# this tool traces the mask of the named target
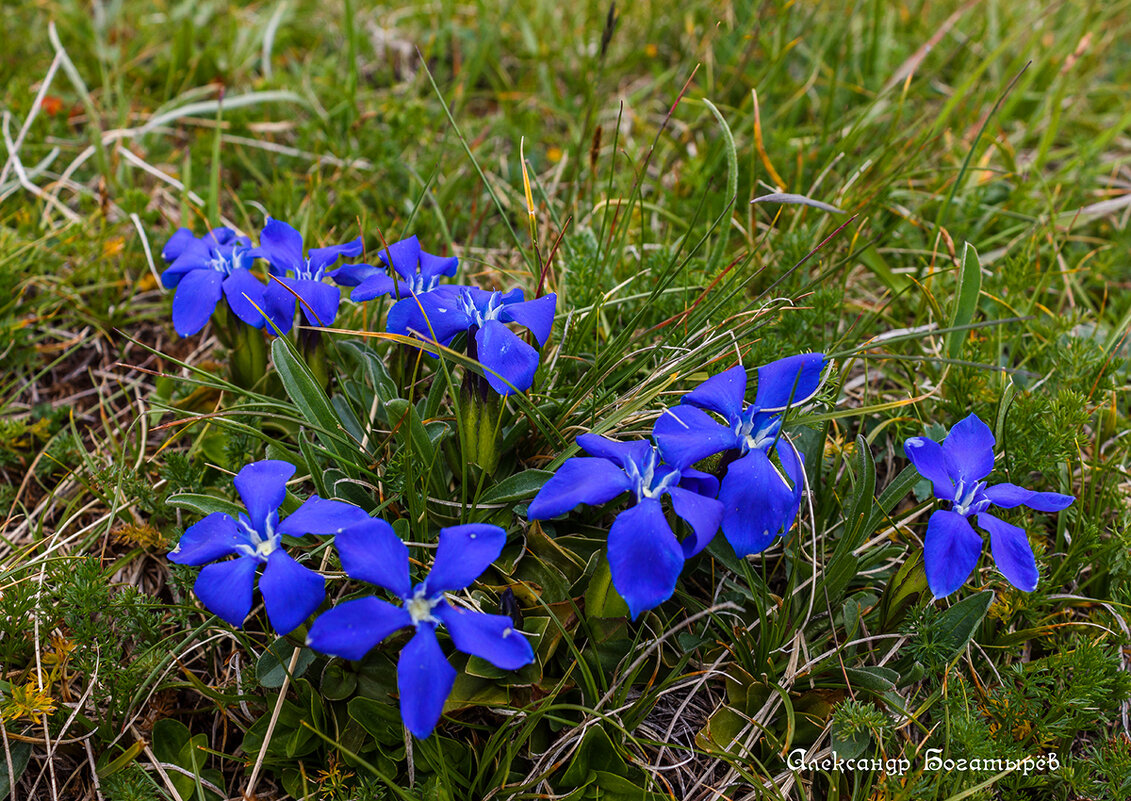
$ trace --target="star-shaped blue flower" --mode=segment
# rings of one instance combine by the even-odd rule
[[[173,303],[173,321],[175,329],[180,336],[190,336],[200,331],[208,321],[221,297],[225,298],[233,313],[243,322],[257,328],[265,326],[264,318],[256,306],[263,309],[265,285],[248,270],[255,258],[249,238],[236,235],[230,228],[216,228],[198,239],[187,228],[179,228],[162,249],[162,258],[170,264],[161,275],[162,284],[167,288],[176,288]]]
[[[389,524],[379,519],[371,519],[340,532],[334,540],[345,572],[353,578],[387,589],[404,602],[399,607],[373,596],[347,601],[320,615],[311,626],[306,645],[325,654],[358,660],[396,630],[412,626],[416,632],[400,653],[397,670],[401,712],[406,728],[419,738],[428,737],[437,724],[457,674],[444,655],[436,635],[437,625],[445,625],[457,650],[483,658],[501,669],[515,670],[533,662],[533,649],[523,633],[515,629],[511,617],[458,609],[447,602],[444,593],[467,588],[500,554],[507,538],[503,528],[482,523],[441,528],[435,560],[425,581],[411,585],[408,550]]]
[[[608,557],[613,584],[629,607],[632,618],[670,598],[685,561],[705,548],[719,528],[724,506],[714,498],[719,486],[714,477],[691,468],[687,462],[665,463],[656,447],[645,441],[617,442],[598,435],[584,434],[576,442],[593,457],[570,457],[542,487],[527,511],[530,520],[545,520],[565,514],[580,504],[600,505],[630,491],[636,503],[617,515],[608,536]],[[668,495],[675,513],[689,524],[692,533],[680,542],[666,519],[661,498]]]
[[[921,475],[932,483],[935,498],[951,502],[950,510],[938,509],[931,514],[924,543],[924,561],[929,587],[936,598],[945,597],[958,589],[972,572],[984,547],[983,538],[971,527],[970,518],[975,517],[979,526],[990,534],[991,551],[998,568],[1012,585],[1026,593],[1034,590],[1038,581],[1038,572],[1033,552],[1025,531],[988,513],[990,507],[1012,508],[1022,505],[1038,511],[1055,512],[1065,509],[1075,501],[1074,497],[1057,493],[1032,491],[1007,482],[987,487],[985,479],[993,469],[995,439],[989,427],[972,413],[954,426],[941,444],[927,437],[913,437],[904,442],[905,453]]]
[[[283,522],[277,512],[286,495],[285,482],[295,473],[295,466],[282,461],[266,460],[245,465],[233,480],[247,511],[235,519],[224,513],[212,513],[187,529],[168,558],[175,563],[195,566],[203,565],[193,589],[206,608],[235,627],[240,627],[251,610],[257,569],[264,566],[259,585],[269,620],[278,633],[285,634],[295,629],[318,608],[325,596],[323,576],[297,563],[282,547],[281,535],[300,537],[307,534],[330,535],[369,518],[365,511],[349,504],[313,496]],[[233,560],[218,561],[228,556],[237,556]]]
[[[550,294],[527,302],[521,289],[506,292],[490,292],[474,287],[445,285],[398,303],[389,311],[386,326],[388,332],[404,335],[412,334],[447,347],[460,332],[468,332],[468,354],[481,363],[491,389],[503,396],[530,389],[539,361],[538,351],[526,343],[507,327],[505,323],[517,323],[531,331],[541,347],[551,332],[556,306],[556,294]]]
[[[276,279],[265,290],[266,312],[283,332],[289,331],[294,318],[294,312],[297,295],[300,314],[313,325],[324,327],[332,325],[336,318],[342,294],[337,287],[323,282],[323,278],[328,276],[327,270],[342,256],[350,257],[360,255],[363,249],[361,237],[341,245],[312,249],[304,256],[304,243],[301,234],[289,224],[270,217],[260,237],[260,246],[252,251],[253,255],[267,260]]]
[[[757,368],[757,390],[754,404],[746,405],[747,372],[739,365],[709,379],[683,397],[680,406],[670,409],[657,420],[653,434],[666,459],[691,464],[716,453],[724,453],[730,459],[717,496],[725,508],[721,525],[725,537],[740,557],[764,551],[778,536],[789,530],[798,516],[804,483],[803,457],[788,440],[780,435],[783,410],[809,402],[818,390],[825,359],[819,352],[784,358]],[[770,451],[775,451],[786,476],[781,474],[770,458]],[[722,424],[701,409],[713,411],[726,421]]]
[[[423,251],[416,236],[396,242],[381,250],[379,255],[384,267],[362,264],[345,265],[329,274],[337,284],[353,287],[349,298],[356,302],[362,302],[386,295],[391,295],[400,300],[411,300],[411,295],[421,295],[438,287],[441,276],[454,276],[458,266],[458,258],[436,256]],[[388,270],[391,258],[394,276]]]

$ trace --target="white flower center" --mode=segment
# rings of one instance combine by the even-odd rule
[[[967,516],[982,509],[975,508],[980,505],[979,495],[985,486],[985,482],[977,481],[967,488],[964,480],[959,480],[955,488],[955,497],[952,510],[960,515]]]
[[[280,547],[280,537],[274,533],[274,525],[277,520],[277,513],[268,514],[266,522],[266,532],[262,533],[255,529],[245,517],[241,514],[238,524],[247,541],[236,546],[241,553],[257,559],[262,562],[266,562],[272,553]]]
[[[667,492],[669,488],[680,480],[680,473],[676,470],[666,470],[657,478],[658,457],[654,448],[646,458],[643,469],[629,458],[625,471],[633,481],[633,489],[638,501],[648,498],[657,499]]]
[[[414,625],[418,625],[423,622],[437,624],[441,622],[432,614],[432,610],[443,600],[442,596],[430,599],[426,595],[423,586],[416,588],[414,596],[406,601],[405,608],[409,613]]]
[[[311,268],[309,258],[305,258],[301,267],[296,270],[295,278],[301,280],[321,281],[324,273],[324,267],[319,267],[316,271]]]
[[[227,249],[222,249],[215,247],[210,248],[210,256],[209,265],[212,270],[231,276],[232,271],[237,269],[246,268],[244,255],[247,249],[240,245],[235,245]]]
[[[486,321],[497,319],[503,307],[501,292],[494,292],[489,299],[485,309],[480,310],[475,303],[470,292],[462,291],[460,295],[463,310],[474,322],[475,326],[482,327]]]
[[[755,407],[750,407],[739,419],[734,425],[732,430],[740,440],[743,455],[755,450],[767,450],[776,439],[780,430],[780,416],[772,415],[761,421],[759,427],[755,429],[755,422],[758,416]]]

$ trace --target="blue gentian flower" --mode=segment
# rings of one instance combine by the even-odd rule
[[[165,288],[176,288],[173,303],[173,324],[178,334],[187,337],[199,332],[208,321],[221,297],[225,298],[233,313],[244,323],[260,329],[266,324],[260,310],[264,305],[265,285],[248,270],[255,259],[249,238],[236,235],[230,228],[218,228],[197,239],[187,228],[179,228],[162,249],[162,258],[171,265],[160,276]]]
[[[562,515],[581,504],[600,505],[630,491],[635,504],[617,515],[608,536],[608,558],[613,584],[627,604],[633,618],[670,598],[685,561],[704,549],[719,529],[723,505],[712,497],[718,492],[718,482],[711,476],[691,468],[688,462],[665,462],[655,446],[645,441],[617,442],[598,435],[583,434],[576,441],[591,457],[568,458],[545,484],[527,508],[530,520],[544,520]],[[691,533],[680,543],[666,519],[661,498],[668,495],[675,513],[690,525]]]
[[[441,529],[434,564],[425,581],[411,585],[408,550],[389,524],[379,519],[371,519],[340,532],[334,540],[344,571],[353,578],[387,589],[404,602],[399,607],[373,596],[347,601],[320,615],[310,627],[306,645],[322,653],[358,661],[385,638],[402,628],[413,627],[416,633],[400,652],[397,669],[401,712],[406,728],[419,738],[429,737],[437,723],[457,675],[440,648],[436,633],[437,625],[445,625],[457,650],[484,659],[504,670],[516,670],[534,661],[532,646],[509,617],[458,609],[447,602],[444,593],[467,588],[501,554],[507,536],[501,527],[484,524],[468,524]]]
[[[356,302],[362,302],[386,295],[392,295],[399,300],[411,300],[411,295],[421,295],[436,288],[442,276],[454,276],[458,266],[458,258],[434,256],[423,251],[415,235],[387,246],[379,252],[384,266],[380,267],[364,264],[345,265],[330,273],[330,277],[338,284],[353,287],[349,298]],[[387,270],[391,259],[394,275]]]
[[[983,538],[971,527],[970,518],[975,517],[979,526],[989,533],[991,549],[997,567],[1012,585],[1025,592],[1033,592],[1039,579],[1033,551],[1025,531],[988,513],[990,507],[1012,508],[1022,505],[1038,511],[1055,512],[1065,509],[1075,501],[1073,496],[1049,492],[1037,492],[1006,482],[987,487],[985,479],[993,469],[995,439],[989,427],[972,413],[954,426],[941,444],[927,437],[912,437],[904,443],[905,454],[921,475],[932,483],[934,496],[951,504],[950,510],[938,509],[931,514],[924,543],[924,561],[929,587],[936,598],[945,597],[958,589],[972,572],[984,547]]]
[[[518,323],[531,331],[541,347],[550,335],[556,307],[556,294],[550,294],[527,302],[521,289],[506,292],[490,292],[474,287],[446,285],[400,302],[389,310],[386,327],[388,332],[404,335],[414,334],[424,340],[447,346],[461,332],[468,332],[468,354],[485,368],[486,379],[492,390],[503,396],[530,389],[539,361],[538,352],[506,327],[505,323]]]
[[[745,404],[747,372],[739,365],[705,381],[682,398],[681,405],[668,410],[658,419],[653,434],[666,459],[692,464],[715,453],[725,453],[726,471],[717,497],[725,507],[721,525],[724,535],[739,557],[762,552],[779,536],[791,528],[799,512],[804,482],[803,458],[788,439],[780,436],[783,410],[809,401],[818,390],[825,359],[819,352],[784,358],[757,368],[757,390],[754,404]],[[784,472],[784,477],[770,459],[770,452],[775,450]],[[706,409],[720,415],[726,422],[725,426],[700,409]]]
[[[300,299],[298,304],[301,315],[314,325],[325,327],[333,324],[339,307],[341,294],[339,288],[323,282],[329,268],[342,256],[350,257],[360,255],[363,249],[361,237],[341,245],[312,249],[305,255],[302,235],[289,224],[270,217],[260,237],[260,246],[252,251],[253,255],[267,260],[276,279],[265,290],[266,312],[283,332],[289,331],[294,317],[296,296]]]
[[[297,563],[281,546],[281,535],[299,537],[309,534],[330,535],[369,518],[365,511],[349,504],[312,496],[297,510],[280,523],[278,510],[286,495],[285,482],[295,473],[295,466],[283,461],[265,460],[245,465],[234,478],[234,484],[248,511],[234,519],[226,513],[212,513],[187,529],[168,558],[177,564],[204,565],[193,588],[207,609],[235,627],[240,627],[251,610],[257,568],[265,566],[258,582],[269,620],[278,633],[285,634],[295,629],[318,608],[325,596],[323,576]],[[234,560],[216,561],[234,555]]]

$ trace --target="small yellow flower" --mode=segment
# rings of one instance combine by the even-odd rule
[[[24,686],[16,685],[11,686],[9,695],[0,708],[0,720],[5,722],[18,720],[25,717],[31,720],[35,720],[44,715],[52,714],[56,708],[55,702],[35,680],[29,680]]]

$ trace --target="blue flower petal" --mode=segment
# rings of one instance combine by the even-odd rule
[[[929,519],[927,532],[924,542],[924,563],[929,586],[936,599],[948,596],[959,588],[971,574],[983,549],[983,540],[974,530],[966,518],[952,511],[936,510]]]
[[[264,292],[264,309],[268,318],[279,331],[284,334],[289,332],[294,321],[296,299],[289,289],[281,283],[279,278],[272,275]],[[269,332],[274,333],[274,329],[267,325]]]
[[[1038,511],[1055,512],[1068,508],[1076,500],[1073,496],[1057,493],[1032,491],[1007,482],[986,488],[985,494],[996,507],[1011,508],[1022,505]]]
[[[533,300],[503,306],[498,319],[503,322],[515,322],[525,327],[533,333],[540,346],[544,345],[550,334],[555,316],[557,296],[552,293]]]
[[[719,529],[723,512],[723,504],[716,499],[702,496],[686,489],[671,487],[668,492],[672,500],[673,508],[676,514],[690,525],[693,533],[680,542],[684,557],[689,558],[695,555],[708,545]]]
[[[992,471],[994,460],[993,450],[995,439],[989,427],[973,413],[954,425],[942,444],[942,449],[946,456],[956,479],[964,480],[968,484],[983,479]]]
[[[364,263],[344,265],[326,274],[338,285],[344,286],[357,287],[368,279],[377,276],[383,276],[387,278],[384,268]]]
[[[1003,508],[1013,508],[1025,504],[1036,492],[1008,482],[1004,482],[984,489],[985,494],[995,506]]]
[[[691,405],[680,405],[666,410],[657,420],[653,429],[653,436],[665,461],[678,467],[687,467],[711,455],[740,447],[740,439],[731,428],[720,424],[708,414]]]
[[[631,489],[632,483],[623,469],[606,459],[594,457],[575,457],[566,460],[557,471],[541,488],[529,506],[527,517],[531,520],[545,520],[565,514],[580,504],[600,505]]]
[[[222,295],[223,274],[212,270],[199,269],[185,273],[178,283],[172,306],[172,317],[175,331],[182,337],[190,336],[200,331],[208,321]]]
[[[717,498],[719,487],[719,482],[717,478],[710,474],[687,467],[680,469],[681,478],[678,486],[703,496],[711,498]]]
[[[248,269],[235,269],[224,279],[222,287],[229,306],[234,314],[243,322],[253,327],[262,328],[265,324],[263,316],[260,310],[265,308],[264,286]]]
[[[321,653],[352,660],[360,660],[373,648],[395,631],[412,625],[412,618],[406,610],[372,596],[362,598],[341,603],[320,615],[312,624],[306,640],[307,646]]]
[[[311,326],[331,326],[336,318],[342,292],[338,287],[318,281],[280,277],[278,281],[298,296],[300,311]]]
[[[613,585],[628,604],[631,618],[636,619],[640,613],[656,606],[671,597],[685,560],[683,550],[665,518],[661,504],[658,500],[646,498],[635,506],[618,514],[610,530],[608,538],[608,558]]]
[[[432,627],[427,624],[420,624],[416,634],[402,650],[398,661],[397,674],[401,713],[406,728],[413,734],[422,739],[430,736],[441,716],[443,707],[454,683],[456,672],[444,656]]]
[[[307,534],[326,535],[335,535],[347,528],[367,521],[371,519],[366,511],[355,505],[335,500],[324,499],[316,495],[307,499],[299,508],[276,527],[278,533],[289,536],[301,537]]]
[[[182,254],[180,258],[162,272],[160,277],[162,286],[168,289],[176,288],[185,275],[195,271],[213,271],[208,261],[209,257],[206,252],[198,258],[191,254],[201,252],[194,241],[186,250],[189,255]]]
[[[935,497],[944,500],[954,500],[955,489],[950,474],[947,458],[941,446],[933,440],[923,437],[908,438],[904,445],[905,454],[921,475],[932,483]]]
[[[743,457],[731,463],[721,483],[718,498],[725,508],[721,525],[724,535],[739,557],[759,553],[769,547],[780,534],[792,527],[791,511],[795,508],[793,492],[762,450],[753,450]]]
[[[821,375],[825,362],[824,354],[819,353],[812,353],[787,357],[757,368],[758,382],[755,404],[760,410],[772,410],[801,405],[813,397],[819,388]]]
[[[298,563],[281,548],[271,553],[259,582],[259,589],[264,601],[268,618],[279,635],[287,634],[303,623],[321,604],[325,597],[325,580],[322,575]]]
[[[456,334],[468,330],[474,322],[463,309],[459,293],[461,287],[443,286],[430,291],[401,300],[391,308],[387,317],[386,328],[387,332],[405,335],[414,334],[424,339],[436,341],[446,346]]]
[[[241,557],[233,560],[213,563],[202,568],[194,585],[194,592],[208,610],[235,627],[240,628],[252,608],[255,573],[258,563],[257,559],[250,557]]]
[[[652,450],[652,444],[642,440],[618,441],[596,434],[583,434],[577,437],[577,444],[590,455],[610,460],[621,467],[627,469],[630,463],[641,469]]]
[[[487,320],[475,335],[479,361],[482,365],[488,383],[494,391],[503,396],[508,396],[517,392],[524,392],[530,388],[539,363],[539,352],[521,339],[498,320]]]
[[[781,463],[784,474],[793,485],[793,500],[786,518],[791,522],[797,518],[799,512],[805,486],[804,458],[789,439],[782,437],[775,449]]]
[[[186,529],[175,549],[168,554],[169,560],[177,564],[192,565],[202,565],[238,552],[238,546],[245,541],[239,536],[237,524],[232,517],[216,511]]]
[[[493,615],[455,608],[443,601],[433,609],[433,614],[445,624],[456,648],[460,651],[486,660],[497,667],[506,670],[516,670],[533,662],[534,656],[531,644],[521,631],[516,630],[510,617],[503,615]]]
[[[269,515],[280,507],[286,495],[285,483],[293,476],[296,470],[295,466],[287,462],[276,460],[264,460],[248,464],[242,468],[234,479],[234,484],[248,511],[248,517],[254,527],[261,535],[267,533],[266,521]]]
[[[326,268],[342,257],[354,257],[360,255],[363,251],[363,244],[362,239],[359,235],[355,240],[340,245],[318,248],[312,248],[309,252],[309,268],[313,273]]]
[[[379,254],[381,261],[387,265],[391,264],[394,271],[406,281],[411,282],[419,272],[422,251],[417,237],[415,235],[393,243],[380,249]]]
[[[683,397],[680,402],[717,412],[732,422],[737,420],[744,410],[747,379],[746,371],[742,366],[738,365],[708,379]]]
[[[211,230],[202,237],[201,241],[208,247],[218,248],[238,242],[247,243],[246,238],[238,237],[234,231],[230,228],[223,226]]]
[[[162,259],[170,263],[176,260],[189,244],[196,241],[196,238],[188,228],[180,227],[170,238],[162,250],[161,255]]]
[[[428,597],[434,597],[441,592],[463,589],[477,579],[499,556],[506,542],[506,532],[498,526],[486,524],[469,524],[444,528],[440,530],[436,555],[431,571],[423,584]]]
[[[1032,592],[1036,587],[1039,576],[1033,551],[1025,531],[985,512],[977,515],[978,524],[990,534],[992,555],[999,570],[1013,586],[1025,592]]]
[[[480,310],[485,310],[490,302],[494,297],[498,296],[498,300],[504,307],[506,306],[525,302],[524,292],[522,288],[516,288],[504,293],[483,290],[476,287],[469,287],[471,294]]]
[[[458,257],[444,257],[431,254],[421,251],[419,270],[421,276],[427,281],[438,279],[440,275],[454,276],[458,266]]]
[[[355,302],[364,302],[381,296],[397,294],[398,284],[382,271],[367,276],[354,287],[350,294],[350,299]]]
[[[408,548],[387,522],[378,518],[371,518],[366,521],[342,531],[335,537],[335,546],[339,554],[343,569],[349,576],[389,590],[405,600],[411,596]]]
[[[398,301],[391,306],[386,316],[386,332],[403,336],[411,336],[415,332],[424,331],[428,333],[429,329],[424,317],[420,296],[411,295]],[[361,296],[355,297],[351,292],[351,299],[355,301],[363,301],[369,299]],[[425,338],[431,339],[431,335],[427,334]]]
[[[195,239],[186,243],[175,260],[161,274],[161,284],[167,288],[172,288],[178,285],[185,275],[191,272],[200,270],[215,271],[212,264],[212,254],[202,240]]]
[[[304,265],[302,235],[290,225],[275,218],[269,218],[260,236],[260,246],[252,250],[249,255],[260,258],[265,258],[279,275],[285,275],[287,271],[299,271]]]

